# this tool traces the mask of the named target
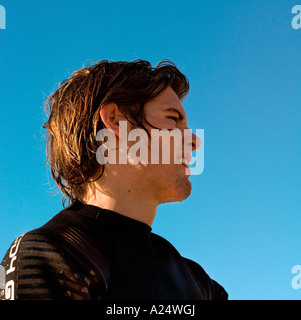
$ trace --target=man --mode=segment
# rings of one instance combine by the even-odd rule
[[[158,152],[159,161],[152,162],[152,130],[163,129],[167,132],[187,132],[187,119],[181,101],[189,91],[188,80],[171,61],[163,61],[154,69],[147,61],[138,60],[131,62],[115,62],[103,61],[75,72],[70,78],[64,81],[48,99],[49,117],[44,127],[48,130],[48,154],[52,175],[70,205],[43,226],[17,238],[5,255],[2,264],[6,271],[6,282],[3,299],[72,299],[76,300],[103,299],[227,299],[227,293],[220,285],[210,278],[198,264],[184,257],[166,240],[150,231],[159,203],[181,201],[189,197],[191,186],[187,172],[192,150],[196,150],[201,142],[191,131],[188,139],[182,135],[180,147],[173,141],[167,149],[161,137],[158,141],[162,147]],[[145,133],[140,139],[147,147],[136,153],[130,152],[136,142],[128,137],[136,128]],[[168,164],[163,163],[162,159],[167,153],[172,157]],[[135,157],[149,151],[144,157],[144,161],[135,161]],[[103,161],[110,158],[115,161]],[[189,145],[190,154],[186,153]]]

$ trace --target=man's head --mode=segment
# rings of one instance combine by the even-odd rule
[[[47,130],[48,146],[48,154],[52,175],[55,181],[72,204],[76,199],[83,200],[87,192],[90,181],[97,180],[103,172],[104,167],[98,163],[96,156],[99,143],[96,138],[99,131],[104,128],[108,128],[117,134],[117,120],[126,120],[129,125],[128,129],[141,128],[149,132],[152,127],[169,129],[178,128],[183,131],[187,126],[187,119],[180,101],[188,94],[189,86],[187,78],[169,61],[162,61],[154,69],[148,61],[138,60],[131,62],[110,62],[105,60],[75,72],[70,78],[62,82],[57,91],[50,96],[47,101],[49,116],[48,120],[44,126]],[[175,166],[165,166],[164,170],[159,165],[139,166],[132,166],[128,165],[127,170],[141,179],[145,177],[154,188],[158,182],[158,173],[164,177],[169,194],[163,202],[176,200],[176,195],[172,196],[172,185],[168,184],[168,180],[181,179],[180,185],[184,185],[187,195],[190,184],[187,177],[183,178],[181,173],[174,174]],[[195,146],[195,136],[190,143]]]

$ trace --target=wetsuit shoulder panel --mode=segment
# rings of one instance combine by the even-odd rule
[[[90,298],[88,287],[87,279],[81,274],[80,270],[76,270],[63,250],[48,235],[38,230],[29,232],[17,238],[10,247],[5,255],[1,264],[5,271],[1,273],[4,280],[5,287],[0,298],[4,300],[27,299],[31,299],[35,300],[42,299],[62,299],[81,300]]]

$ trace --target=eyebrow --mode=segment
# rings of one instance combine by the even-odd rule
[[[184,118],[184,117],[180,111],[174,108],[170,107],[170,108],[165,109],[165,111],[174,112],[178,114],[180,120],[183,120]]]

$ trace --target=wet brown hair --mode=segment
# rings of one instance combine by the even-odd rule
[[[102,169],[102,173],[104,168],[96,161],[96,153],[99,143],[96,139],[97,132],[104,127],[99,110],[108,103],[116,103],[120,111],[134,126],[144,128],[146,121],[144,111],[145,103],[156,97],[169,86],[173,89],[181,100],[186,96],[189,90],[189,84],[187,79],[170,60],[163,60],[154,68],[146,60],[136,60],[132,62],[120,61],[114,62],[103,60],[93,65],[74,72],[71,77],[61,82],[58,89],[48,97],[45,105],[48,119],[43,128],[47,129],[46,141],[47,145],[47,158],[49,162],[52,176],[64,195],[64,201],[69,197],[69,203],[83,199],[86,193],[88,180]]]

